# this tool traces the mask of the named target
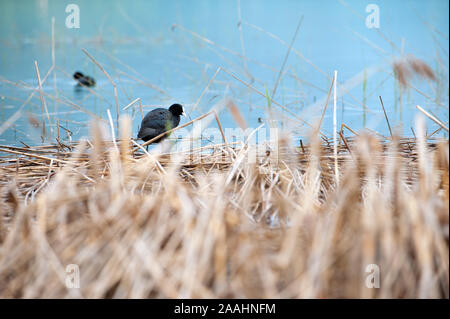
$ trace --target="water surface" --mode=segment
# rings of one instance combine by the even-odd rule
[[[448,121],[448,26],[448,1],[272,1],[250,0],[235,1],[122,1],[118,0],[72,1],[80,7],[80,29],[70,29],[65,26],[67,2],[51,0],[0,1],[0,126],[17,112],[17,118],[0,136],[0,144],[42,144],[42,127],[35,128],[30,123],[46,121],[45,142],[54,141],[56,130],[51,135],[49,123],[54,127],[59,122],[61,138],[67,138],[66,128],[75,140],[88,135],[88,122],[95,116],[107,120],[108,108],[115,122],[116,104],[111,82],[82,51],[84,47],[103,66],[117,84],[120,113],[133,117],[133,135],[137,133],[140,120],[139,109],[132,107],[122,112],[123,107],[140,97],[146,112],[159,105],[167,107],[176,102],[183,104],[192,119],[201,115],[226,97],[232,99],[241,112],[249,126],[255,128],[269,118],[267,99],[255,91],[272,93],[299,20],[303,16],[300,28],[281,74],[281,78],[273,99],[312,125],[320,117],[334,70],[338,71],[337,123],[344,123],[355,130],[369,128],[387,136],[389,132],[378,96],[382,96],[391,126],[403,135],[411,136],[418,104],[444,121]],[[437,76],[436,82],[418,77],[412,79],[409,88],[403,90],[393,76],[392,61],[410,54],[426,62]],[[55,20],[55,48],[56,78],[52,72],[43,85],[50,122],[42,108],[39,93],[35,93],[28,103],[23,104],[38,85],[34,62],[37,61],[42,79],[52,66],[51,32],[52,16]],[[272,103],[272,113],[280,126],[300,137],[306,136],[309,128]],[[77,69],[97,78],[97,85],[92,92],[77,88],[71,76]],[[371,2],[380,7],[380,29],[367,28],[365,8]],[[251,89],[221,70],[195,109],[195,104],[218,67],[222,67],[255,89]],[[323,132],[331,136],[333,128],[333,104],[330,100],[322,125]],[[222,126],[232,128],[238,125],[225,108],[220,114]],[[434,122],[427,121],[429,133],[439,128]],[[442,130],[435,136],[447,136]]]

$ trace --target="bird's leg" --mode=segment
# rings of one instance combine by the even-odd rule
[[[149,145],[147,145],[146,148],[146,149],[148,153],[148,149]]]

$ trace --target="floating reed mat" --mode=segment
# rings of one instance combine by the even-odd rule
[[[26,147],[0,146],[0,298],[217,298],[449,298],[449,155],[448,140],[436,140],[397,138],[383,141],[371,134],[361,134],[352,138],[341,135],[337,146],[338,180],[336,176],[334,146],[331,139],[311,138],[309,143],[280,140],[276,149],[268,146],[251,160],[252,145],[227,143],[201,147],[184,152],[148,153],[126,136],[115,142],[106,142],[94,135],[91,139],[77,143]],[[78,289],[69,288],[68,277],[79,285]]]

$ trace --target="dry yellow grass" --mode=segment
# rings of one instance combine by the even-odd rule
[[[1,165],[0,238],[0,298],[62,298],[73,297],[96,298],[221,298],[449,298],[449,159],[448,140],[427,142],[417,128],[418,140],[395,138],[391,141],[382,141],[367,133],[351,139],[347,137],[338,145],[340,184],[335,183],[333,147],[312,137],[312,143],[295,150],[281,140],[277,159],[274,151],[259,155],[257,164],[249,164],[245,159],[249,147],[214,146],[214,153],[205,153],[201,160],[192,152],[183,156],[134,154],[129,139],[129,122],[121,123],[121,142],[114,144],[102,141],[100,131],[94,127],[91,142],[76,143],[72,152],[61,145],[30,148],[0,147],[0,151],[13,154],[4,158]],[[67,264],[79,265],[81,280],[79,289],[66,288],[65,281]],[[378,264],[381,276],[380,289],[366,288],[366,266]]]

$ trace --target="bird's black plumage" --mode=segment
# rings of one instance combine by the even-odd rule
[[[143,120],[142,120],[140,129],[137,137],[145,142],[150,140],[159,135],[173,128],[177,127],[180,121],[180,116],[184,114],[183,107],[179,104],[172,104],[169,109],[159,108],[155,109],[147,113]],[[152,143],[158,143],[167,137],[169,135],[165,135]]]
[[[79,72],[75,72],[73,76],[76,81],[77,79],[78,85],[80,85],[90,87],[95,86],[96,83],[94,78],[93,78],[89,76],[85,76],[83,73]]]

